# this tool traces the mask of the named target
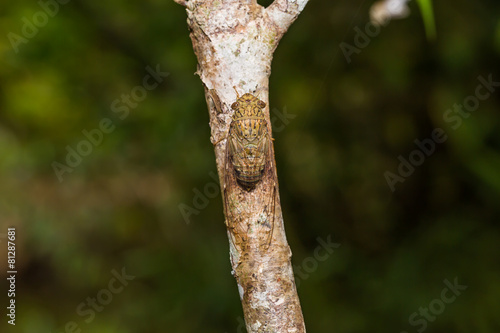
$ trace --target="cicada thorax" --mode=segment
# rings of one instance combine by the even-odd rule
[[[229,153],[237,181],[247,190],[253,189],[258,182],[262,179],[266,164],[269,147],[270,135],[269,137],[267,122],[264,115],[263,110],[265,103],[254,96],[247,93],[242,96],[231,106],[234,111],[228,137],[228,145]]]

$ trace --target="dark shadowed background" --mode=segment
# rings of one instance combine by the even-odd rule
[[[228,248],[210,135],[207,108],[188,34],[185,9],[170,0],[125,1],[70,1],[64,4],[44,0],[4,2],[0,9],[0,222],[1,332],[120,332],[125,333],[242,332],[242,311],[236,284],[230,273]],[[500,86],[482,81],[500,82],[500,5],[497,0],[435,2],[436,41],[426,39],[421,13],[413,0],[410,17],[392,22],[363,38],[372,1],[311,1],[280,43],[273,61],[270,95],[283,214],[308,332],[437,332],[500,333],[500,116]],[[7,227],[16,227],[16,326],[7,325]],[[340,45],[357,48],[347,58]]]

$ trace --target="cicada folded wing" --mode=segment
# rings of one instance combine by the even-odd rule
[[[231,106],[234,111],[227,138],[225,159],[225,180],[224,201],[226,214],[232,214],[231,216],[225,215],[229,222],[227,227],[231,230],[234,236],[239,235],[243,237],[252,227],[244,224],[236,221],[237,216],[231,213],[238,207],[230,207],[232,199],[227,197],[227,187],[235,181],[246,191],[251,192],[264,177],[272,184],[272,190],[266,193],[264,198],[263,210],[257,221],[257,226],[259,234],[265,234],[266,238],[262,243],[268,248],[272,238],[272,231],[274,227],[277,192],[276,188],[270,129],[264,115],[263,110],[266,104],[254,96],[247,93],[240,97]],[[239,204],[240,208],[246,206]]]

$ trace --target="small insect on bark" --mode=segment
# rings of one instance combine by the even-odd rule
[[[266,235],[265,244],[267,248],[270,244],[274,225],[275,203],[277,194],[274,175],[271,138],[267,121],[264,114],[265,103],[250,93],[240,96],[237,91],[237,100],[230,106],[234,111],[227,136],[226,151],[225,185],[224,194],[227,199],[227,186],[236,179],[237,183],[247,192],[253,191],[257,185],[267,175],[272,183],[272,190],[266,196],[263,214],[259,220],[258,227],[262,229]],[[244,223],[236,223],[237,229],[232,225],[228,225],[235,235],[239,235],[241,239],[245,239],[244,235],[249,232],[250,225],[245,230]],[[225,199],[226,218],[229,211],[229,200]]]
[[[237,99],[231,106],[234,111],[228,137],[228,145],[229,155],[238,181],[242,187],[249,191],[253,189],[258,182],[262,179],[268,153],[270,141],[267,124],[264,115],[263,110],[266,104],[251,94],[247,93]]]

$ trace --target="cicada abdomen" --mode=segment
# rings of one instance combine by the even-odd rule
[[[267,122],[264,116],[263,110],[266,104],[251,94],[247,93],[240,97],[230,106],[234,110],[228,136],[228,155],[231,160],[237,180],[245,189],[250,190],[262,179],[268,157],[270,136],[268,132]]]

